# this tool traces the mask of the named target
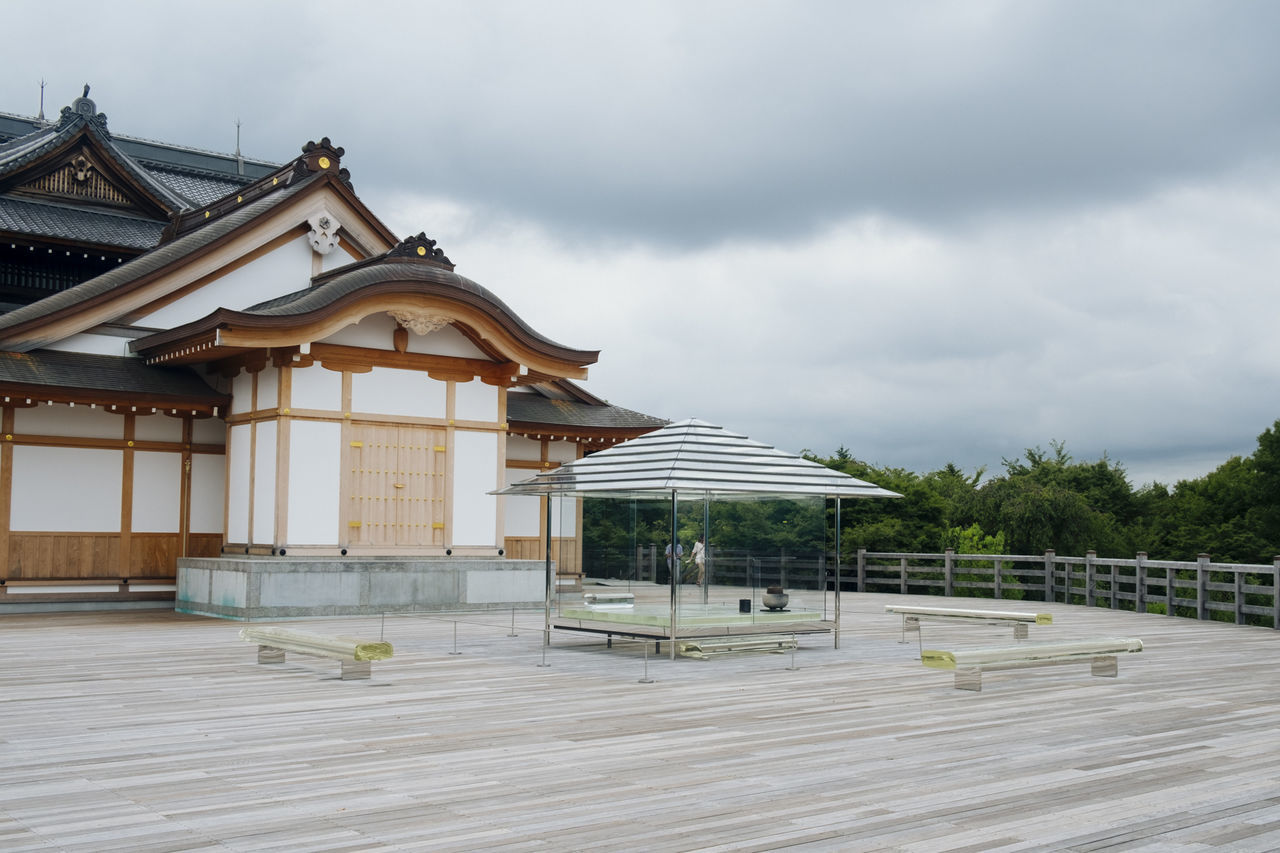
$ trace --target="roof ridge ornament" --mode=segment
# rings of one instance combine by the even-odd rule
[[[417,235],[406,238],[386,253],[387,258],[400,258],[421,259],[429,261],[445,266],[450,270],[454,270],[454,265],[437,245],[435,240],[426,237],[425,232],[421,232]]]
[[[57,128],[62,129],[74,122],[81,119],[92,124],[104,133],[107,133],[107,115],[98,112],[95,102],[89,99],[90,84],[86,83],[81,97],[75,99],[70,106],[66,106],[62,108]]]

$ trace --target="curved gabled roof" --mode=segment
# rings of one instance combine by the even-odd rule
[[[477,283],[453,272],[448,262],[434,259],[429,252],[418,253],[414,250],[430,242],[421,236],[404,241],[383,256],[354,263],[314,278],[314,286],[240,310],[221,308],[195,321],[136,340],[130,347],[148,360],[176,363],[186,360],[210,361],[244,348],[278,347],[315,342],[370,314],[397,310],[415,312],[459,325],[507,359],[555,375],[572,372],[598,360],[598,350],[576,350],[553,341],[534,330],[494,294]]]
[[[672,491],[711,495],[717,498],[826,496],[846,498],[897,497],[901,495],[703,421],[688,418],[500,490],[496,494],[523,495],[559,495],[642,498],[664,498]]]

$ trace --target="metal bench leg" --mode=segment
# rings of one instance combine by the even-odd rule
[[[1098,656],[1091,659],[1091,675],[1105,677],[1118,677],[1118,658],[1115,656]]]
[[[259,645],[258,648],[258,664],[272,664],[285,662],[285,650],[282,649]]]
[[[355,661],[341,660],[341,680],[368,679],[371,677],[371,661]]]

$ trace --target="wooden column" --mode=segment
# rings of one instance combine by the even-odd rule
[[[15,419],[13,406],[5,406],[0,417],[0,430],[3,434],[3,440],[0,444],[0,580],[7,580],[10,575],[10,524],[12,501],[13,463],[13,446],[11,441]]]
[[[120,538],[119,543],[118,569],[120,577],[129,577],[131,562],[131,548],[132,508],[134,481],[134,445],[136,426],[136,415],[126,413],[124,423],[124,432],[125,446],[123,450],[121,488]]]

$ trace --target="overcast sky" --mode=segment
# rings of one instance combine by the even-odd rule
[[[395,232],[433,236],[462,273],[494,291],[534,328],[565,345],[603,351],[586,387],[615,404],[671,419],[699,417],[788,450],[830,454],[843,445],[859,459],[924,473],[952,463],[999,472],[1002,459],[1058,439],[1080,461],[1107,455],[1124,466],[1135,486],[1203,475],[1233,455],[1253,452],[1257,435],[1280,418],[1280,2],[1030,2],[528,2],[88,3],[6,2],[0,111],[35,115],[43,78],[46,114],[54,115],[88,84],[112,132],[231,152],[239,119],[245,155],[283,163],[322,135],[344,147],[356,191]]]

